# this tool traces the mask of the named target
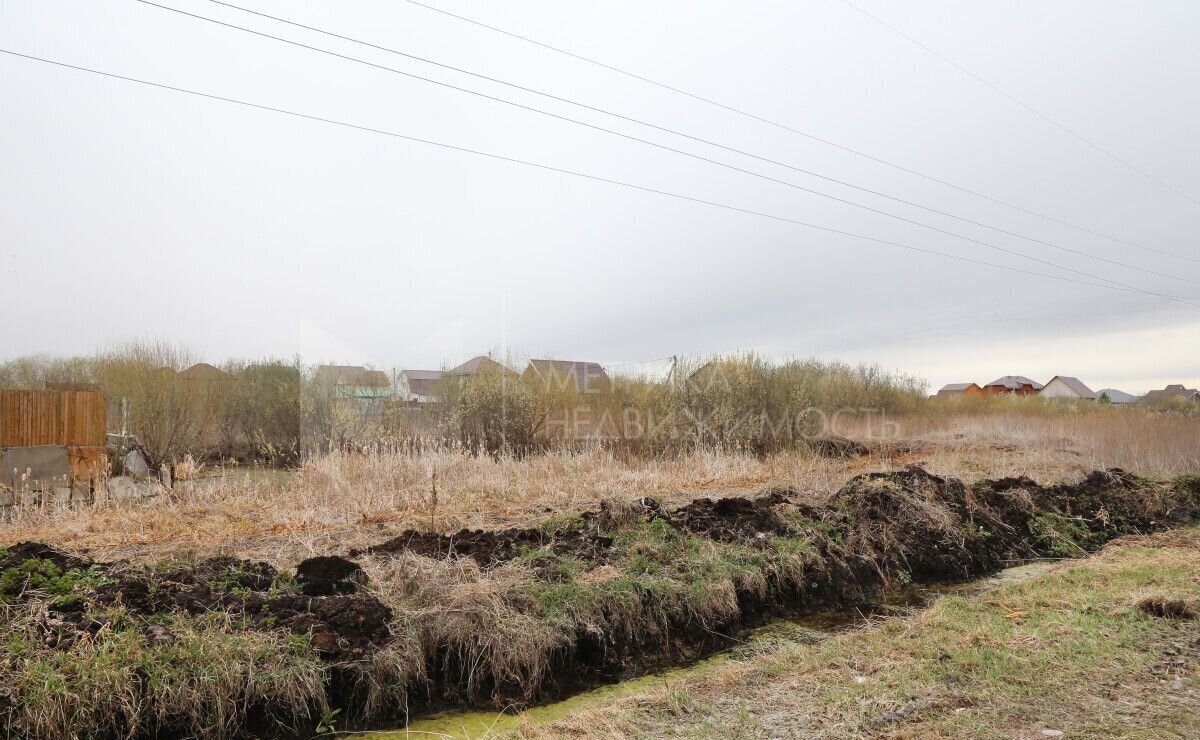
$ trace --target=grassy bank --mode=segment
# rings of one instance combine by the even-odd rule
[[[20,737],[226,735],[247,731],[308,733],[327,725],[392,720],[409,712],[455,703],[499,707],[542,699],[578,686],[684,660],[727,645],[735,631],[774,615],[819,610],[861,601],[897,583],[963,580],[995,571],[1011,560],[1043,555],[1072,556],[1092,550],[1114,537],[1182,524],[1200,516],[1200,478],[1154,481],[1119,472],[1096,472],[1078,483],[1044,486],[1024,477],[984,480],[969,485],[914,469],[857,476],[820,504],[795,490],[773,490],[753,498],[698,499],[674,508],[648,497],[551,517],[534,526],[493,531],[463,530],[450,535],[414,530],[381,534],[368,549],[305,560],[293,571],[231,557],[179,558],[144,564],[92,563],[36,544],[13,546],[0,555],[3,636],[9,648],[0,664],[0,720],[6,733]]]
[[[1000,587],[978,597],[948,597],[914,618],[889,620],[814,646],[793,646],[725,664],[714,673],[613,703],[544,727],[527,727],[521,734],[528,737],[962,737],[1046,737],[1042,731],[1061,732],[1066,737],[1200,737],[1200,567],[1200,527],[1123,540],[1084,561],[1066,563],[1032,580]]]

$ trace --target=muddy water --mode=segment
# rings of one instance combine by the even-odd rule
[[[615,684],[601,686],[549,704],[532,707],[518,713],[491,711],[453,711],[425,716],[410,723],[406,728],[344,736],[375,740],[411,740],[437,738],[472,740],[500,735],[525,723],[536,725],[546,724],[580,711],[606,705],[617,699],[672,685],[683,680],[705,677],[727,662],[788,646],[815,644],[861,624],[873,616],[900,615],[926,607],[942,595],[971,595],[1036,576],[1054,565],[1053,561],[1042,561],[1008,569],[988,578],[966,584],[946,586],[910,586],[890,592],[874,602],[845,610],[777,620],[744,633],[735,647],[684,667],[645,675]]]

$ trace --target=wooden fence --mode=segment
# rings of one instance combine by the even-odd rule
[[[106,445],[107,419],[106,399],[102,393],[93,391],[50,391],[0,390],[0,448],[46,445],[85,446],[102,447]]]

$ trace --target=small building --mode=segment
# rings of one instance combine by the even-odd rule
[[[611,389],[611,380],[601,365],[595,362],[540,359],[530,360],[523,376],[527,381],[567,389],[573,389],[579,393],[601,393]]]
[[[406,369],[401,371],[398,377],[398,392],[403,400],[418,403],[430,403],[438,400],[437,394],[438,386],[443,376],[443,371]]]
[[[1200,390],[1187,388],[1181,384],[1171,384],[1162,389],[1149,391],[1144,395],[1144,400],[1148,402],[1160,402],[1178,398],[1184,401],[1195,402],[1200,403]]]
[[[490,357],[481,355],[473,358],[445,372],[446,375],[461,377],[466,376],[472,376],[482,373],[493,373],[516,376],[515,371]]]
[[[1035,395],[1043,388],[1042,384],[1023,376],[1003,376],[983,386],[984,393],[988,395],[1012,395],[1026,397]]]
[[[322,365],[317,368],[315,378],[318,385],[327,386],[333,389],[337,396],[352,398],[381,398],[393,396],[394,392],[393,384],[385,372],[366,368],[362,366]]]
[[[1097,400],[1097,394],[1077,378],[1068,376],[1054,376],[1037,394],[1042,397],[1093,400]]]
[[[970,383],[956,383],[947,385],[937,391],[936,396],[940,398],[967,396],[984,396],[984,390],[977,384],[972,382]]]
[[[91,490],[107,467],[107,403],[103,393],[88,391],[0,390],[0,508],[8,507],[23,492],[53,492],[55,501],[64,502],[90,496]]]

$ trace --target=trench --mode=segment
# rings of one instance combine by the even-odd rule
[[[444,711],[418,718],[401,727],[362,733],[342,733],[339,737],[378,740],[405,740],[437,738],[473,740],[498,736],[527,724],[544,725],[568,717],[577,712],[603,707],[617,700],[692,679],[704,678],[729,662],[780,649],[815,645],[843,632],[859,627],[877,617],[904,617],[927,608],[944,596],[975,596],[1003,585],[1036,577],[1058,563],[1054,560],[1042,560],[1005,569],[986,578],[949,585],[911,585],[891,590],[870,601],[847,608],[795,617],[778,618],[736,635],[734,646],[685,665],[583,690],[552,702],[533,706],[519,711],[460,709]]]

